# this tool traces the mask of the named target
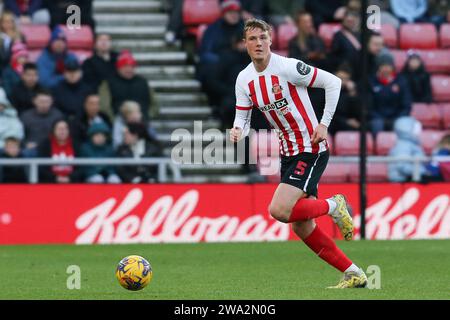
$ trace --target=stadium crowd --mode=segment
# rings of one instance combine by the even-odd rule
[[[0,157],[9,159],[33,157],[70,158],[142,157],[161,156],[161,148],[155,132],[151,126],[152,92],[146,80],[136,73],[136,60],[130,51],[117,52],[113,50],[110,34],[95,33],[95,21],[92,14],[92,0],[53,1],[39,0],[3,0],[0,19]],[[299,59],[333,73],[342,79],[343,84],[338,108],[329,131],[333,136],[339,132],[359,130],[360,125],[361,42],[359,14],[361,3],[357,0],[328,0],[326,7],[315,0],[208,0],[207,3],[217,2],[218,16],[207,26],[196,26],[194,34],[184,20],[184,9],[190,0],[167,0],[170,17],[165,38],[168,45],[193,34],[197,37],[198,51],[197,76],[214,109],[213,116],[220,120],[223,128],[230,128],[234,117],[234,87],[237,74],[250,63],[242,38],[242,28],[245,20],[254,17],[266,19],[274,28],[274,52]],[[395,130],[399,136],[398,143],[392,150],[391,155],[425,154],[417,138],[421,131],[416,131],[415,137],[406,139],[415,142],[415,148],[400,148],[402,126],[417,123],[412,117],[414,104],[421,103],[426,105],[434,102],[430,74],[421,54],[413,50],[408,51],[406,60],[400,70],[391,48],[386,47],[384,34],[371,32],[367,48],[369,53],[370,101],[368,120],[372,134],[376,137],[380,132]],[[39,173],[41,182],[67,183],[72,182],[110,183],[129,182],[133,183],[156,181],[156,171],[148,166],[131,167],[89,166],[79,168],[69,165],[43,167]],[[437,29],[450,21],[450,5],[447,1],[433,0],[418,0],[413,2],[405,0],[373,1],[381,10],[381,23],[391,25],[397,30],[404,23],[433,23]],[[77,4],[83,12],[81,23],[95,37],[88,53],[70,47],[66,26],[67,6]],[[44,50],[36,50],[28,37],[34,33],[28,30],[47,24],[52,30]],[[0,182],[27,182],[25,167],[0,167]],[[323,110],[324,94],[320,89],[308,89],[319,119]],[[259,110],[254,110],[251,125],[257,129],[269,127]],[[338,29],[327,39],[317,31],[325,24],[335,24]],[[447,135],[436,147],[435,154],[448,154],[450,148]],[[435,163],[423,168],[436,181],[443,178]],[[405,181],[411,178],[411,171],[400,174],[389,174],[391,181]],[[403,125],[396,122],[407,118]],[[393,163],[391,172],[396,170]]]

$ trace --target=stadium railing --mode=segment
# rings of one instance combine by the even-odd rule
[[[0,159],[0,166],[27,166],[29,170],[28,171],[29,183],[39,183],[39,166],[66,165],[80,166],[99,165],[131,166],[138,165],[150,165],[158,167],[158,181],[162,183],[169,182],[168,169],[169,167],[173,175],[172,176],[171,182],[181,182],[182,177],[180,168],[169,159],[167,158],[153,158],[133,159],[113,158],[91,159],[57,159],[59,160],[48,158],[32,158],[28,159]]]

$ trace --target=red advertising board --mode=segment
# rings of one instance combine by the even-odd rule
[[[154,185],[0,185],[0,244],[74,243],[79,244],[104,243],[124,243],[253,241],[281,241],[297,238],[288,225],[277,222],[268,215],[267,208],[276,185],[272,184],[201,184],[158,184]],[[368,188],[368,207],[366,213],[366,232],[369,239],[405,239],[450,238],[450,184],[370,184]],[[345,193],[355,212],[356,238],[359,238],[359,207],[358,186],[354,184],[320,185],[320,197],[328,197],[336,193]],[[339,238],[339,233],[328,216],[317,219],[318,224],[329,234]]]

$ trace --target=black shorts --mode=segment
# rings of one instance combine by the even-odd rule
[[[285,183],[303,190],[307,195],[311,195],[317,197],[318,193],[318,183],[327,165],[329,157],[329,150],[316,154],[304,152],[294,156],[281,156],[281,183]]]

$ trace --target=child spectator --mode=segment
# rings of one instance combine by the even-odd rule
[[[0,149],[4,147],[4,145],[6,138],[11,137],[20,140],[24,137],[24,130],[23,126],[18,117],[17,112],[11,105],[6,96],[4,91],[0,87]]]
[[[94,123],[88,130],[89,141],[83,144],[81,148],[81,157],[96,159],[97,158],[111,158],[115,156],[112,146],[109,141],[110,130],[106,124],[102,123]],[[121,181],[114,168],[114,167],[106,165],[94,165],[90,166],[84,166],[84,170],[85,181],[89,183],[120,183]]]
[[[18,166],[0,166],[0,183],[24,183],[28,182],[26,171],[24,166],[16,165]],[[0,158],[5,159],[20,159],[24,157],[21,151],[20,146],[20,140],[15,137],[6,137],[4,145],[3,150],[0,151]]]
[[[402,71],[402,74],[406,81],[410,90],[413,102],[417,102],[430,103],[432,100],[432,93],[430,79],[430,75],[427,71],[425,67],[424,63],[420,56],[416,53],[410,53]]]
[[[83,110],[83,104],[86,97],[91,91],[90,87],[82,81],[82,73],[81,66],[75,57],[68,57],[65,62],[64,65],[63,79],[54,87],[52,91],[55,103],[58,107],[69,120],[73,118],[81,117]]]
[[[158,157],[162,156],[161,147],[159,143],[155,140],[151,139],[148,135],[147,129],[145,123],[130,123],[125,127],[123,132],[124,138],[123,144],[118,147],[117,156],[124,158],[134,158],[136,159],[148,157]],[[141,165],[136,166],[120,166],[118,169],[118,173],[124,183],[137,183],[156,182],[157,176],[157,166]]]
[[[112,79],[116,72],[116,64],[118,53],[112,50],[111,39],[110,35],[106,34],[97,34],[95,41],[94,53],[93,56],[85,60],[83,64],[83,80],[94,89],[97,90],[102,81]]]
[[[30,0],[26,1],[22,0],[4,0],[4,9],[13,12],[20,24],[49,24],[50,20],[50,16],[48,10],[43,7],[43,0]]]
[[[124,50],[119,56],[116,63],[117,72],[108,82],[108,87],[111,98],[111,106],[114,113],[116,116],[118,114],[120,106],[124,101],[131,100],[136,102],[140,105],[141,111],[145,119],[148,119],[149,115],[148,113],[150,105],[151,96],[150,95],[150,89],[146,79],[136,74],[136,61],[130,52]]]
[[[450,134],[446,134],[440,141],[432,153],[432,161],[426,165],[427,173],[425,177],[427,181],[441,182],[444,181],[450,181],[450,161],[442,162],[437,161],[434,157],[443,156],[450,156]]]
[[[74,159],[77,155],[77,148],[71,136],[68,122],[62,119],[57,121],[53,125],[52,130],[49,138],[44,141],[39,147],[38,153],[39,157],[47,158],[51,158],[55,160],[67,160]],[[40,176],[39,180],[42,182],[63,183],[68,183],[76,181],[77,173],[73,165],[55,165],[51,166],[40,166]]]
[[[23,71],[20,77],[20,81],[12,87],[10,100],[13,105],[16,109],[20,115],[25,111],[33,108],[33,104],[32,100],[36,93],[44,89],[42,87],[39,83],[39,77],[36,64],[32,63],[26,63],[23,67]]]
[[[25,132],[25,145],[26,149],[34,149],[46,139],[47,139],[51,132],[52,125],[59,119],[63,118],[63,114],[55,107],[53,105],[53,99],[49,91],[41,90],[36,93],[33,99],[34,108],[26,111],[21,114],[20,118],[24,126]]]
[[[384,130],[390,132],[393,128],[393,124],[396,119],[402,116],[409,116],[411,109],[411,95],[407,84],[403,77],[395,73],[395,67],[391,61],[383,61],[378,68],[376,76],[371,77],[370,82],[369,80],[371,97],[369,100],[370,104],[369,111],[369,119],[372,132],[375,136],[379,132]]]
[[[73,59],[77,59],[74,55],[68,52],[67,47],[67,40],[63,30],[58,25],[53,31],[48,46],[43,51],[37,62],[40,80],[40,84],[45,87],[50,89],[54,87],[63,79],[64,67],[64,63],[68,58]]]
[[[12,88],[19,83],[24,69],[24,65],[28,62],[28,56],[29,54],[25,44],[22,42],[15,42],[12,47],[12,51],[11,58],[9,65],[3,70],[2,79],[2,84],[5,91],[8,97],[11,97],[12,92]]]
[[[425,154],[421,146],[419,139],[422,129],[421,123],[411,117],[407,116],[405,117],[401,117],[396,120],[394,126],[394,130],[397,136],[397,141],[393,148],[389,152],[389,156],[396,157],[417,157],[424,156]],[[405,161],[389,162],[388,169],[388,177],[390,182],[405,182],[410,181],[413,176],[414,164],[411,162]],[[425,169],[422,164],[420,167],[420,174],[425,173]]]

